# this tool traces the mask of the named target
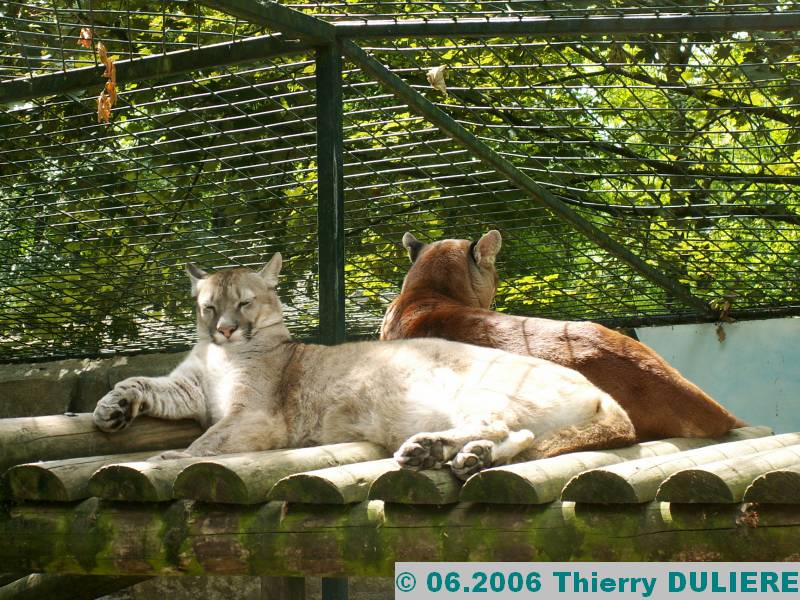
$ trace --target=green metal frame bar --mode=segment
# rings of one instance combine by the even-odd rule
[[[306,40],[321,43],[330,43],[335,41],[335,31],[332,25],[322,20],[282,5],[274,1],[266,0],[200,0],[200,3],[225,13],[247,21],[267,26],[288,35],[296,36]]]
[[[342,66],[341,50],[337,44],[330,44],[318,48],[316,54],[317,150],[318,204],[319,299],[320,336],[322,343],[329,344],[339,343],[345,340],[344,217],[343,139],[342,121],[343,117]]]
[[[515,18],[502,17],[486,19],[469,18],[461,19],[403,20],[391,23],[339,23],[334,25],[337,37],[354,39],[404,37],[491,37],[527,35],[548,36],[567,34],[605,34],[624,33],[631,34],[732,32],[739,31],[800,31],[800,12],[783,13],[675,15],[635,15],[623,17],[608,16],[563,18],[554,19],[549,17]]]
[[[438,127],[455,141],[529,195],[534,201],[550,209],[555,215],[591,240],[597,245],[623,261],[649,280],[667,291],[676,298],[704,314],[716,314],[711,307],[702,300],[692,295],[685,287],[650,265],[571,209],[564,203],[482,142],[453,119],[353,42],[345,41],[341,44],[345,55],[367,72],[390,89],[397,97],[406,102],[411,109]]]
[[[308,52],[314,47],[309,43],[287,40],[273,36],[264,36],[237,42],[225,42],[194,49],[178,51],[136,59],[115,61],[118,83],[160,79],[205,68],[238,64],[279,56]],[[11,81],[0,84],[0,105],[53,95],[75,92],[94,87],[101,88],[104,81],[101,76],[105,66],[101,65]]]

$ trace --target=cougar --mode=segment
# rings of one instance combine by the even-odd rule
[[[439,468],[447,464],[462,479],[485,467],[583,449],[627,446],[635,438],[629,418],[614,400],[575,371],[544,360],[443,340],[430,339],[354,342],[332,347],[294,342],[283,322],[282,308],[276,290],[282,259],[277,253],[259,272],[237,267],[209,274],[193,265],[187,266],[196,303],[198,342],[184,362],[166,377],[133,377],[122,381],[98,402],[93,421],[104,431],[120,430],[141,414],[170,419],[195,419],[208,429],[184,452],[164,453],[163,459],[295,447],[351,441],[369,441],[388,448],[402,467],[416,469]]]
[[[491,230],[476,242],[451,239],[425,244],[407,232],[401,241],[409,255],[412,265],[404,280],[400,294],[388,307],[381,326],[381,340],[435,337],[469,343],[548,360],[579,371],[590,381],[610,395],[625,409],[635,428],[637,441],[676,437],[718,437],[732,428],[745,425],[670,365],[651,348],[627,336],[592,322],[575,322],[509,315],[489,310],[495,296],[498,280],[495,261],[502,244],[500,232]]]

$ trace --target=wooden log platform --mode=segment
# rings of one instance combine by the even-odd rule
[[[19,500],[72,501],[86,498],[93,494],[89,491],[89,478],[100,468],[109,464],[130,461],[144,460],[152,455],[152,451],[141,453],[91,457],[84,457],[55,461],[30,463],[14,466],[5,473],[13,498]]]
[[[314,447],[249,453],[205,458],[186,467],[175,479],[173,490],[174,497],[214,502],[241,504],[249,504],[266,501],[271,488],[281,479],[289,475],[331,466],[375,460],[386,457],[388,453],[385,448],[366,442],[354,442]]]
[[[464,503],[441,506],[416,506],[370,501],[348,505],[287,505],[281,501],[255,505],[223,505],[181,501],[145,504],[111,503],[92,498],[77,504],[28,504],[12,507],[0,514],[0,536],[16,543],[0,545],[0,561],[8,570],[73,574],[122,575],[180,575],[244,574],[278,576],[392,575],[395,561],[671,561],[778,561],[795,559],[800,528],[800,506],[773,505],[761,507],[747,520],[741,505],[696,506],[653,503],[615,507],[556,503],[523,506]]]
[[[788,447],[706,464],[698,467],[677,472],[665,480],[659,488],[656,499],[667,502],[690,503],[737,503],[743,500],[746,489],[762,474],[782,468],[800,466],[800,444]]]
[[[373,461],[344,465],[294,474],[279,480],[269,493],[268,500],[283,500],[289,502],[332,504],[345,504],[366,501],[371,486],[376,479],[386,473],[400,468],[394,459],[382,459]]]
[[[413,471],[406,469],[398,469],[389,471],[377,478],[370,488],[369,493],[369,498],[389,502],[408,504],[438,505],[458,502],[459,495],[463,482],[453,475],[449,468],[434,470]]]
[[[173,499],[173,487],[175,480],[181,471],[188,466],[204,459],[200,458],[184,458],[169,460],[120,462],[103,466],[92,475],[88,483],[88,489],[91,495],[108,500],[140,502],[159,502]]]
[[[570,480],[562,492],[562,500],[595,503],[637,503],[648,502],[654,499],[660,486],[667,477],[682,470],[717,461],[754,454],[768,450],[784,447],[800,443],[800,432],[718,444],[663,457],[644,458],[584,472]]]
[[[540,460],[513,464],[484,470],[469,479],[461,490],[460,497],[461,501],[519,504],[537,504],[550,502],[559,499],[563,488],[571,478],[585,471],[637,459],[670,455],[715,444],[767,436],[772,433],[768,427],[747,427],[732,431],[720,439],[675,438],[642,443],[621,449],[572,453]]]
[[[789,504],[800,503],[800,465],[770,471],[761,475],[755,479],[745,492],[744,497],[745,502],[772,503],[785,503]]]
[[[0,419],[0,474],[15,465],[38,461],[60,460],[70,458],[148,451],[157,451],[186,447],[202,434],[202,427],[191,421],[170,421],[139,416],[127,429],[113,433],[104,433],[97,429],[89,412],[72,416],[57,415],[53,416]]]

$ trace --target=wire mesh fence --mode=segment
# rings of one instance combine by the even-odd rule
[[[186,348],[193,342],[193,327],[183,263],[193,260],[205,268],[258,264],[280,249],[285,261],[281,292],[290,326],[300,336],[313,339],[318,334],[316,114],[315,68],[313,51],[234,64],[214,61],[190,72],[123,82],[109,123],[97,123],[96,97],[102,86],[32,98],[4,100],[9,84],[97,64],[96,43],[101,40],[115,59],[125,60],[224,43],[239,44],[268,30],[188,0],[146,4],[136,0],[102,2],[10,2],[0,9],[0,140],[0,361]],[[762,317],[800,312],[798,197],[800,124],[797,34],[790,32],[736,31],[725,33],[650,33],[391,38],[362,41],[360,45],[488,146],[585,219],[719,311]],[[560,219],[352,63],[344,63],[345,263],[347,331],[350,337],[375,335],[387,303],[396,295],[408,265],[400,241],[405,230],[424,240],[478,236],[495,227],[504,235],[497,308],[513,313],[624,324],[650,324],[707,319]],[[672,11],[688,15],[792,12],[794,3],[594,2],[511,1],[500,3],[437,2],[283,3],[334,23],[476,18],[550,19]],[[427,72],[446,66],[439,90],[432,87]],[[79,45],[83,29],[91,30],[92,44]]]

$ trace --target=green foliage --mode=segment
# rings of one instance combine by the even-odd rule
[[[125,84],[109,126],[95,123],[95,89],[0,108],[0,312],[3,316],[0,359],[184,347],[192,342],[192,318],[183,264],[192,260],[205,268],[261,264],[277,249],[284,253],[283,299],[294,331],[313,337],[318,325],[314,57],[289,56],[236,67],[212,67],[191,75]],[[606,233],[710,303],[731,302],[734,310],[791,307],[800,303],[797,182],[800,135],[798,45],[793,34],[736,34],[722,36],[650,35],[566,39],[424,40],[372,42],[372,53],[492,147]],[[349,64],[345,76],[346,290],[350,334],[374,334],[387,303],[396,293],[409,264],[399,241],[407,229],[423,240],[478,236],[493,227],[503,232],[498,310],[563,318],[691,317],[691,311],[537,205]],[[89,24],[117,60],[237,39],[259,33],[259,29],[187,1],[164,2],[157,8],[140,0],[111,0],[73,3],[62,0],[1,8],[0,78],[96,64],[92,50],[75,45],[81,25]],[[446,63],[448,96],[429,88],[426,70]],[[407,2],[402,10],[417,12],[422,5]]]

